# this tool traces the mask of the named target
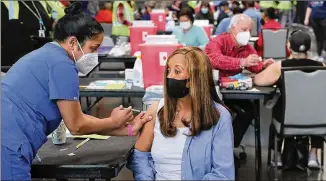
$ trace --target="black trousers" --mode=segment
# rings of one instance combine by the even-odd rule
[[[307,7],[309,3],[308,1],[297,1],[296,9],[295,18],[294,22],[296,22],[294,23],[304,24],[305,14]]]
[[[323,147],[323,145],[324,139],[322,137],[316,136],[310,136],[310,142],[311,148],[318,148],[318,149]],[[270,130],[271,136],[270,135],[269,139],[270,146],[273,150],[274,146],[274,136],[276,132],[275,131],[271,126],[269,132]],[[284,140],[285,139],[278,139],[277,146],[278,146],[277,150],[280,152],[281,152],[282,144]]]
[[[317,43],[317,52],[320,57],[324,48],[325,50],[325,45],[324,41],[326,41],[326,18],[317,18],[319,19],[312,18],[311,24],[315,34]]]
[[[252,102],[248,100],[224,100],[225,104],[234,112],[236,113],[236,117],[233,121],[234,144],[234,147],[238,147],[241,143],[242,139],[246,132],[248,128],[251,124],[253,119],[254,119],[254,107]]]

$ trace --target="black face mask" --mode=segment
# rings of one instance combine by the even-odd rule
[[[185,97],[186,96],[189,94],[189,88],[186,87],[186,85],[189,80],[189,79],[180,80],[169,78],[167,78],[167,91],[168,95],[172,98],[176,98],[176,99]]]
[[[264,25],[265,23],[265,22],[262,18],[260,21],[261,25]]]

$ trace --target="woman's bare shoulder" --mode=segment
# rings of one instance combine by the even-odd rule
[[[149,152],[151,148],[154,137],[154,129],[157,111],[159,103],[157,100],[157,102],[153,102],[147,110],[145,116],[146,117],[148,116],[152,116],[153,119],[145,124],[138,138],[137,142],[135,146],[136,149],[143,152]]]

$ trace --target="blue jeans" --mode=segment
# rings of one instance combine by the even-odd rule
[[[2,145],[1,152],[1,180],[31,180],[31,176],[30,172],[31,170],[31,166],[29,162],[21,153],[21,148],[20,148],[16,151],[10,149],[5,146]]]

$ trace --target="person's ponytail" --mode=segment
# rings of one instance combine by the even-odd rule
[[[70,15],[77,15],[83,12],[82,9],[82,4],[79,2],[76,2],[72,3],[69,7],[65,8],[64,13],[65,11],[65,14],[69,16]]]
[[[84,12],[83,13],[82,4],[79,2],[75,2],[65,9],[65,11],[66,15],[59,19],[57,23],[54,28],[54,40],[59,42],[63,42],[64,41],[68,38],[72,36],[76,37],[81,44],[83,44],[85,40],[90,39],[96,38],[98,35],[104,32],[103,28],[100,23],[95,20],[91,15]]]

